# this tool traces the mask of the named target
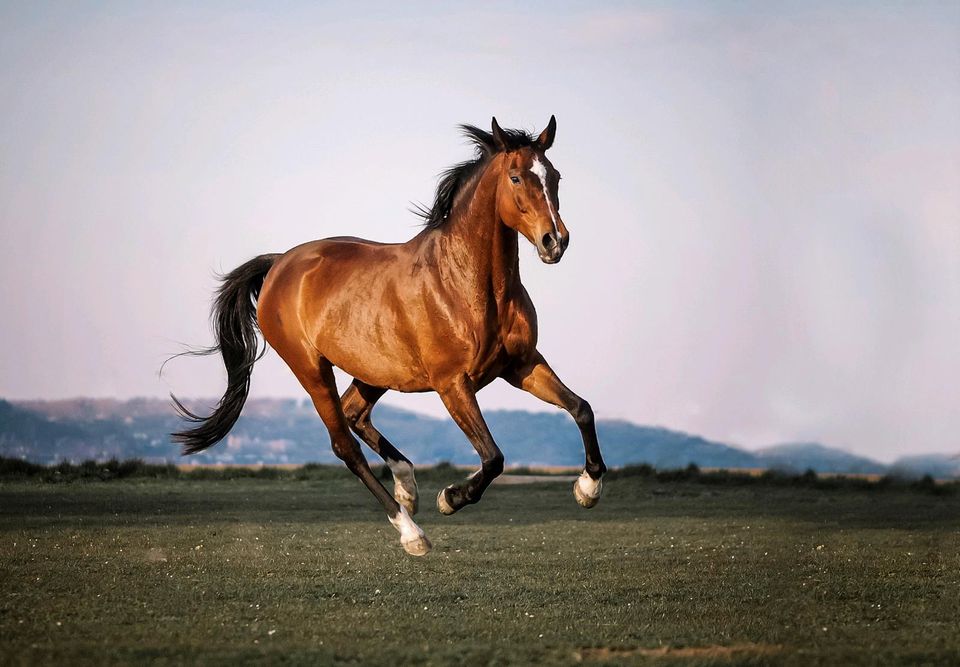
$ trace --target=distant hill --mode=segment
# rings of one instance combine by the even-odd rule
[[[685,467],[692,463],[701,467],[718,468],[752,468],[761,467],[761,463],[755,454],[730,445],[711,441],[698,436],[659,427],[639,426],[626,421],[612,420],[601,420],[598,424],[598,433],[606,458],[624,462],[613,465],[641,462],[663,469]]]
[[[168,433],[184,426],[166,401],[158,399],[110,400],[80,399],[61,401],[0,402],[6,410],[0,416],[0,454],[41,461],[140,457],[149,460],[179,460],[202,463],[294,463],[335,461],[326,432],[309,402],[290,399],[252,399],[226,441],[198,455],[182,460],[176,446],[169,441]],[[684,467],[692,462],[705,467],[756,467],[761,464],[755,455],[731,446],[663,428],[645,427],[618,420],[599,420],[598,430],[608,465],[647,463],[659,468]],[[552,413],[516,411],[488,411],[484,417],[511,465],[582,466],[583,452],[579,431],[570,417],[559,411]],[[472,465],[478,459],[475,451],[451,419],[437,419],[382,404],[375,407],[374,418],[379,429],[412,460],[419,463],[452,462]],[[208,412],[214,401],[189,401],[190,408],[201,413]],[[66,428],[72,438],[64,438],[60,432]]]
[[[929,475],[936,478],[960,478],[960,455],[953,456],[937,454],[903,457],[899,459],[889,468],[892,474],[905,477],[920,477],[924,475]]]
[[[228,439],[203,453],[183,459],[167,434],[184,426],[167,401],[160,399],[85,399],[9,402],[0,399],[0,456],[22,458],[41,463],[69,461],[139,458],[150,461],[233,464],[335,462],[326,432],[309,401],[290,399],[252,399]],[[691,463],[707,468],[774,468],[846,473],[886,473],[885,465],[815,443],[780,445],[756,452],[669,429],[638,425],[622,420],[598,420],[598,432],[608,466],[646,463],[661,469],[684,467]],[[564,412],[486,411],[487,422],[510,465],[580,466],[583,462],[583,451],[578,428]],[[475,465],[478,455],[451,419],[438,419],[381,404],[374,409],[374,420],[380,430],[416,464],[447,462]],[[937,476],[960,475],[959,467],[934,456],[905,463],[904,474],[923,475],[929,463]],[[215,400],[188,400],[188,408],[207,414]]]
[[[803,472],[809,468],[819,472],[869,474],[882,474],[887,472],[887,466],[873,460],[848,453],[841,450],[830,448],[818,443],[787,443],[766,448],[756,452],[764,463],[763,467],[790,472]]]
[[[0,432],[0,446],[17,440],[61,442],[81,438],[85,435],[83,430],[69,423],[62,423],[50,419],[44,415],[19,408],[6,401],[0,400],[0,424],[2,428]]]

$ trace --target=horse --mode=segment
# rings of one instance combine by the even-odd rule
[[[503,471],[504,457],[484,421],[475,393],[498,377],[570,414],[581,432],[586,462],[572,489],[579,505],[589,509],[599,501],[605,469],[590,404],[567,388],[537,349],[537,315],[519,274],[519,235],[532,243],[544,264],[559,263],[571,239],[559,212],[558,187],[561,176],[546,156],[555,139],[557,123],[554,115],[540,135],[500,127],[493,117],[490,133],[471,125],[458,126],[476,149],[474,157],[441,173],[433,204],[415,211],[425,220],[421,231],[406,243],[381,243],[353,237],[336,237],[308,242],[281,254],[260,255],[223,276],[213,307],[215,345],[199,353],[220,353],[227,372],[227,389],[210,416],[195,415],[171,394],[177,410],[192,426],[171,435],[187,455],[204,450],[224,438],[239,417],[248,394],[253,366],[270,345],[280,356],[306,390],[329,433],[332,450],[379,500],[407,553],[422,557],[433,547],[412,516],[418,511],[418,491],[413,465],[370,421],[373,407],[386,391],[435,392],[480,456],[480,468],[464,480],[441,489],[435,502],[445,516],[479,501],[487,486]],[[371,470],[354,434],[382,458],[393,475],[392,495]],[[332,369],[336,366],[354,379],[341,397]],[[260,353],[257,328],[266,342]]]

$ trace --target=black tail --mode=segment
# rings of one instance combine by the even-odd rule
[[[220,352],[228,375],[228,385],[224,395],[211,415],[203,417],[192,412],[179,400],[171,394],[176,409],[183,418],[197,426],[171,434],[173,440],[183,445],[183,454],[193,454],[214,445],[225,437],[238,419],[249,392],[250,380],[254,364],[266,351],[266,346],[260,352],[257,334],[256,304],[264,279],[279,255],[269,253],[250,260],[223,277],[214,305],[212,315],[216,344],[212,347],[192,352],[186,354],[212,354]]]

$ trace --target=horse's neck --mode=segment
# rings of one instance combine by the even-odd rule
[[[499,301],[508,297],[519,280],[518,233],[504,224],[499,220],[496,209],[496,194],[500,162],[495,160],[480,177],[472,193],[465,193],[466,198],[455,210],[441,232],[444,237],[445,254],[452,263],[451,271],[457,273],[457,280],[463,279],[480,296],[487,295]]]

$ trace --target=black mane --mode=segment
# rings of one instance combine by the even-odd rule
[[[424,226],[429,229],[436,229],[443,225],[451,213],[455,199],[464,185],[472,179],[485,165],[488,159],[500,151],[495,142],[492,134],[474,126],[465,124],[459,126],[464,135],[473,143],[476,155],[474,159],[459,163],[441,172],[433,204],[429,208],[417,203],[413,212],[424,220]],[[503,129],[506,140],[506,150],[512,150],[535,145],[536,137],[526,131],[513,129]]]

